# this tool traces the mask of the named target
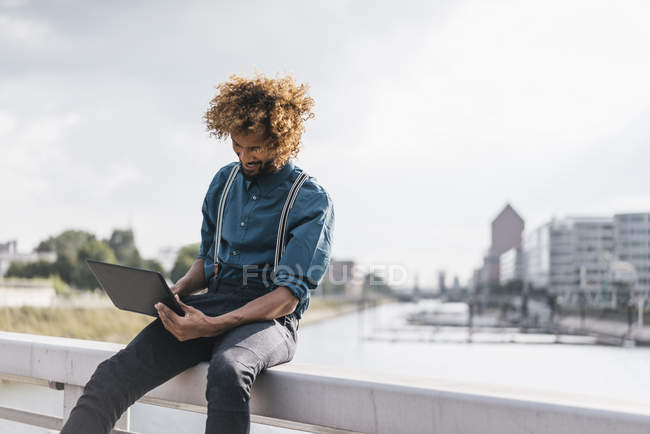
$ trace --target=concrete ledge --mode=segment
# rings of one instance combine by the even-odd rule
[[[251,408],[255,415],[353,431],[375,433],[456,433],[505,434],[513,433],[566,434],[584,433],[595,434],[650,434],[650,404],[609,401],[575,394],[571,395],[436,380],[366,374],[329,368],[288,363],[274,367],[260,375],[253,388]],[[83,386],[99,363],[119,350],[123,346],[89,341],[0,332],[0,375],[4,374],[73,385]],[[147,397],[153,401],[159,400],[194,406],[206,406],[204,394],[207,364],[202,364],[185,372],[150,392]]]

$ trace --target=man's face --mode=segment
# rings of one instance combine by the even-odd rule
[[[239,158],[244,176],[252,180],[269,173],[273,171],[272,164],[273,160],[270,156],[271,154],[266,147],[268,139],[264,133],[231,132],[230,136],[232,140],[233,149]]]

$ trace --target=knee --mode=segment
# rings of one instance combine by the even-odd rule
[[[115,407],[119,410],[124,410],[137,399],[138,392],[137,388],[138,382],[133,372],[136,368],[132,356],[127,349],[122,349],[116,354],[100,363],[97,367],[84,389],[85,395],[96,395],[103,401]]]
[[[207,381],[206,398],[209,404],[215,403],[222,405],[225,403],[246,403],[249,401],[251,388],[260,367],[260,360],[256,355],[246,348],[232,347],[222,353],[214,354],[209,364]]]
[[[134,401],[136,397],[129,391],[126,383],[122,378],[120,366],[123,354],[119,353],[100,363],[85,386],[82,394],[76,404],[71,416],[72,421],[70,426],[77,424],[98,424],[109,430],[115,423]]]
[[[107,389],[112,389],[118,384],[121,373],[120,367],[123,357],[122,350],[109,358],[106,359],[99,364],[95,370],[85,388],[87,390],[96,388]]]

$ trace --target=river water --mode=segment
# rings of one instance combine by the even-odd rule
[[[578,393],[589,396],[643,403],[648,403],[650,384],[650,348],[626,348],[585,345],[550,344],[469,343],[440,343],[401,340],[409,329],[404,318],[406,314],[432,306],[436,301],[425,300],[418,303],[387,304],[361,313],[351,313],[321,323],[300,326],[298,346],[292,363],[321,365],[349,370],[406,376],[426,377],[436,379],[564,393]],[[132,430],[143,433],[203,432],[204,415],[166,409],[137,403],[132,410]],[[56,415],[61,415],[62,393],[30,385],[2,384],[0,388],[0,404],[35,410]],[[0,420],[0,433],[44,433],[44,430]],[[255,433],[286,433],[291,431],[254,424],[251,431]],[[394,341],[376,339],[386,335],[385,330],[390,330]]]

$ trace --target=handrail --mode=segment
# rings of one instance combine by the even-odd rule
[[[250,403],[254,421],[270,422],[285,421],[289,424],[308,424],[313,432],[417,433],[463,433],[504,434],[525,432],[543,434],[587,432],[591,434],[650,434],[650,404],[624,402],[581,396],[426,379],[369,374],[319,366],[302,365],[291,362],[273,367],[260,374],[253,387]],[[21,378],[64,389],[64,415],[68,414],[97,365],[120,349],[122,345],[72,339],[4,332],[0,332],[0,377]],[[203,363],[190,369],[148,393],[143,400],[150,403],[205,412],[205,384],[207,364]],[[34,418],[23,410],[0,407],[0,418]],[[129,432],[128,414],[116,427],[123,432]],[[53,423],[47,414],[42,423]]]

